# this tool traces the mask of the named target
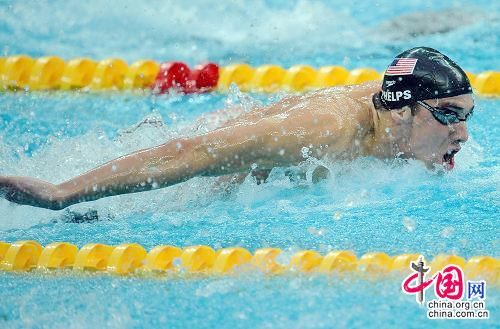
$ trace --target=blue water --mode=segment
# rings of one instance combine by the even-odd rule
[[[71,207],[74,212],[97,210],[101,221],[79,224],[66,222],[65,212],[14,205],[0,199],[0,242],[33,239],[45,244],[54,241],[67,241],[81,246],[90,242],[108,243],[137,242],[148,248],[161,244],[179,245],[206,244],[216,248],[238,245],[250,249],[272,246],[285,249],[285,257],[300,249],[310,248],[324,253],[336,249],[352,249],[359,255],[373,250],[392,254],[422,252],[429,258],[439,253],[452,253],[467,257],[478,255],[500,256],[498,236],[500,121],[497,111],[500,100],[477,97],[475,115],[469,125],[471,138],[456,157],[456,170],[443,176],[427,171],[421,163],[388,164],[372,159],[360,159],[351,163],[323,163],[334,173],[330,179],[316,184],[307,181],[289,182],[277,168],[266,184],[258,185],[251,179],[228,191],[213,178],[199,178],[165,189],[104,199]],[[83,55],[97,59],[116,56],[131,62],[144,57],[159,60],[180,59],[192,64],[208,59],[224,63],[242,61],[257,65],[268,62],[285,66],[300,63],[315,65],[340,64],[349,68],[368,66],[382,70],[394,54],[418,44],[439,48],[470,71],[499,70],[498,52],[499,2],[479,1],[413,1],[405,3],[352,1],[347,5],[341,1],[260,1],[232,4],[197,1],[187,7],[176,2],[148,1],[148,6],[110,0],[87,2],[68,1],[56,4],[50,1],[0,3],[0,42],[4,55],[23,53],[33,56],[56,54],[67,59]],[[412,297],[400,292],[400,277],[374,282],[354,279],[340,280],[323,276],[266,278],[256,274],[221,278],[149,279],[37,274],[18,275],[0,273],[0,328],[51,327],[262,327],[295,328],[364,327],[439,327],[498,326],[498,288],[488,287],[487,307],[493,317],[488,321],[429,321]],[[177,136],[188,136],[214,128],[220,123],[210,112],[236,104],[268,103],[284,95],[244,95],[234,91],[228,94],[158,97],[128,93],[0,93],[0,174],[27,175],[58,183],[123,154],[162,143]],[[317,163],[312,159],[303,165],[310,172]]]

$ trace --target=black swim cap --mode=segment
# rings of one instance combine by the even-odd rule
[[[454,62],[446,56],[434,49],[426,47],[417,47],[400,53],[385,71],[381,93],[375,95],[374,100],[375,106],[380,105],[388,109],[394,109],[413,104],[418,100],[432,99],[456,96],[463,94],[472,93],[471,84],[465,72]]]

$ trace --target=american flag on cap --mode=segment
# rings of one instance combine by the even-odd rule
[[[412,58],[396,58],[387,69],[385,73],[385,75],[393,76],[394,75],[410,75],[413,73],[417,60],[418,59]]]

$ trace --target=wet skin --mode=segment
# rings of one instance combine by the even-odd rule
[[[143,191],[170,186],[197,176],[219,176],[238,173],[248,173],[255,164],[264,171],[277,167],[297,165],[304,160],[302,149],[307,146],[314,157],[328,156],[334,159],[350,160],[360,156],[372,156],[383,159],[399,157],[420,159],[430,168],[436,164],[443,165],[445,153],[459,150],[459,144],[468,138],[466,124],[462,122],[446,126],[436,121],[428,110],[419,107],[413,112],[408,108],[390,111],[376,111],[372,102],[372,95],[380,90],[379,82],[365,84],[325,89],[298,96],[289,97],[269,106],[255,109],[227,122],[220,128],[199,136],[176,139],[155,147],[138,151],[108,162],[79,176],[57,185],[29,177],[0,176],[0,193],[12,202],[57,210],[76,203],[93,200],[108,196]],[[441,106],[448,101],[468,112],[473,105],[472,95],[462,95],[445,99],[426,101],[433,106]]]

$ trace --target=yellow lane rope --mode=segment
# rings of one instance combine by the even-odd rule
[[[418,260],[420,254],[405,254],[390,256],[382,252],[367,253],[358,258],[353,252],[344,250],[332,251],[324,255],[312,250],[301,250],[287,256],[285,261],[280,261],[280,255],[285,256],[281,249],[273,248],[256,249],[253,254],[245,248],[233,247],[215,250],[208,246],[201,245],[182,248],[168,245],[159,245],[148,251],[139,244],[129,243],[114,246],[98,243],[85,244],[80,250],[76,245],[65,242],[53,242],[44,247],[35,241],[19,241],[12,243],[0,242],[0,271],[29,271],[35,269],[64,269],[97,271],[112,274],[124,275],[147,272],[186,272],[216,275],[229,274],[234,272],[255,270],[270,274],[278,274],[286,272],[317,273],[359,273],[369,275],[385,275],[391,272],[400,272],[409,273],[410,263]],[[499,284],[500,260],[487,256],[475,256],[466,260],[460,256],[440,254],[434,257],[430,264],[431,273],[440,270],[447,265],[452,264],[460,266],[469,278],[483,278],[494,284]]]
[[[117,58],[110,58],[98,61],[86,58],[77,58],[66,61],[56,56],[48,56],[35,59],[25,55],[17,55],[8,57],[0,57],[0,90],[70,90],[79,89],[99,91],[108,90],[125,90],[150,89],[160,71],[160,63],[146,59],[136,61],[130,65],[124,60]],[[356,84],[373,80],[381,80],[383,74],[371,68],[357,68],[350,71],[341,66],[326,66],[316,69],[307,65],[295,65],[287,69],[276,65],[264,65],[257,67],[253,67],[247,64],[233,64],[219,68],[219,76],[217,86],[214,90],[226,91],[233,82],[243,91],[267,92],[287,91],[298,92],[340,85]],[[500,71],[486,71],[476,74],[467,72],[475,91],[481,95],[490,96],[500,96]]]

